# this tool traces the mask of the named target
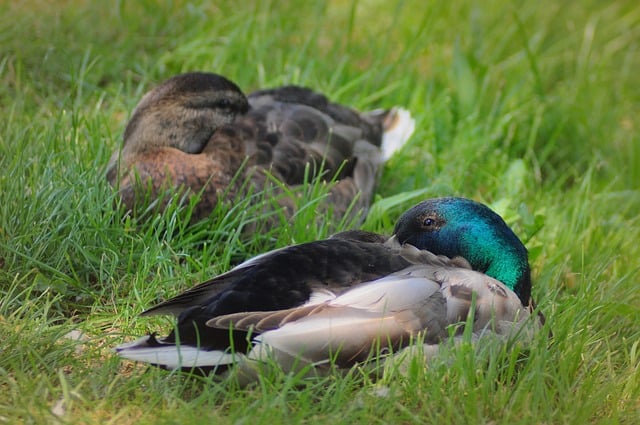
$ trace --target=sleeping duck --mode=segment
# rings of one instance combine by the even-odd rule
[[[146,336],[115,348],[120,357],[173,369],[178,368],[226,369],[235,363],[248,370],[268,359],[273,359],[286,371],[305,366],[347,368],[371,358],[372,351],[380,350],[396,352],[408,346],[412,338],[421,337],[426,346],[436,347],[454,333],[460,334],[468,317],[473,311],[473,333],[489,332],[507,336],[515,335],[524,322],[538,322],[537,318],[529,320],[532,308],[530,270],[526,248],[499,215],[484,205],[464,198],[439,198],[422,202],[401,215],[391,238],[362,231],[342,232],[328,239],[286,247],[257,256],[220,275],[146,311],[141,315],[170,314],[177,316],[177,325],[167,337]]]
[[[234,200],[236,196],[271,188],[270,196],[276,197],[286,216],[290,217],[296,208],[289,191],[283,191],[278,181],[293,189],[314,178],[337,179],[322,208],[331,208],[338,219],[351,209],[355,211],[366,209],[371,201],[377,176],[384,161],[408,139],[414,128],[414,122],[407,111],[399,108],[362,113],[330,101],[323,95],[306,88],[291,86],[257,91],[246,97],[236,84],[217,74],[194,72],[173,76],[146,94],[135,109],[125,129],[123,146],[112,155],[107,170],[107,179],[118,191],[124,205],[134,213],[154,201],[165,207],[172,195],[201,195],[190,216],[193,222],[207,217],[220,200]]]

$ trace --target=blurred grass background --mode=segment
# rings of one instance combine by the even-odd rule
[[[497,0],[482,1],[253,1],[25,1],[0,3],[0,389],[0,423],[202,423],[279,423],[638,423],[640,419],[640,302],[639,279],[640,147],[637,118],[640,112],[640,7],[633,1],[532,2]],[[379,397],[376,384],[357,374],[304,383],[291,376],[266,377],[251,390],[136,366],[115,359],[109,348],[123,339],[169,325],[169,320],[135,319],[139,312],[248,256],[276,247],[326,236],[329,228],[308,209],[289,224],[244,241],[237,228],[252,217],[230,207],[221,209],[210,222],[189,228],[175,209],[139,225],[112,208],[114,196],[103,175],[110,153],[119,146],[126,119],[143,93],[169,76],[189,70],[218,71],[247,90],[287,83],[303,84],[322,91],[333,99],[361,109],[405,105],[415,116],[418,127],[408,146],[389,161],[378,189],[378,201],[364,227],[389,233],[398,214],[418,200],[408,195],[421,188],[421,197],[459,195],[486,202],[502,214],[528,245],[534,272],[534,294],[547,316],[556,338],[550,346],[541,338],[524,360],[499,351],[485,363],[461,351],[453,363],[384,377],[389,394]],[[86,342],[63,338],[70,330],[81,330]]]

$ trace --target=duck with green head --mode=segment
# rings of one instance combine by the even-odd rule
[[[142,314],[174,314],[179,318],[173,332],[164,339],[149,335],[115,348],[120,356],[169,368],[225,369],[237,362],[247,366],[271,357],[287,371],[309,364],[319,369],[330,363],[343,369],[371,358],[372,351],[382,348],[398,350],[407,346],[414,337],[422,336],[427,344],[438,344],[450,337],[449,327],[462,324],[473,313],[473,331],[507,333],[530,316],[531,280],[526,248],[501,218],[486,206],[464,198],[439,198],[422,202],[403,214],[390,238],[361,231],[342,232],[328,239],[287,247],[261,255],[148,310]]]
[[[410,244],[450,258],[460,256],[467,260],[473,269],[500,281],[517,294],[524,305],[528,305],[531,292],[530,267],[526,248],[500,216],[482,204],[464,198],[442,198],[420,203],[406,212],[397,223],[394,233],[401,244]]]

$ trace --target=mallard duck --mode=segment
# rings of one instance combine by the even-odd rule
[[[437,345],[450,337],[450,326],[462,326],[473,310],[473,332],[490,331],[508,335],[530,316],[532,308],[530,270],[526,248],[499,215],[484,205],[467,199],[450,197],[426,200],[401,215],[391,238],[363,231],[342,232],[328,239],[286,247],[263,254],[146,311],[141,315],[172,314],[179,318],[174,329],[165,339],[150,335],[115,348],[120,357],[170,368],[212,368],[273,358],[287,371],[303,365],[321,366],[330,363],[343,369],[367,360],[375,347],[395,351],[407,346],[413,337],[422,336],[426,344]]]
[[[246,97],[236,84],[222,76],[211,73],[192,72],[172,77],[147,93],[136,107],[124,132],[123,147],[113,154],[107,168],[107,179],[118,191],[124,205],[131,211],[145,208],[148,203],[158,201],[165,207],[172,194],[192,196],[199,193],[200,199],[192,213],[192,222],[208,217],[220,199],[233,200],[239,194],[264,189],[274,178],[292,188],[320,175],[328,179],[336,178],[338,182],[331,190],[326,203],[338,219],[344,215],[356,199],[354,211],[365,209],[370,203],[381,164],[408,139],[414,127],[414,121],[406,110],[399,108],[362,113],[330,101],[323,95],[303,87],[289,86],[257,91]],[[278,204],[283,207],[285,216],[291,216],[295,208],[292,199],[281,195]],[[271,184],[272,191],[278,192],[278,184]]]

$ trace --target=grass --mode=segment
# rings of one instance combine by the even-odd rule
[[[636,116],[640,115],[640,10],[635,1],[562,3],[494,0],[483,2],[366,1],[260,2],[141,2],[29,1],[0,3],[0,317],[0,422],[11,423],[349,423],[640,423],[640,141]],[[541,336],[526,354],[494,347],[482,355],[462,348],[448,361],[425,368],[415,364],[404,373],[389,373],[377,384],[355,369],[348,375],[301,382],[297,377],[274,373],[249,389],[120,362],[109,349],[128,337],[171,325],[167,319],[137,319],[138,312],[249,256],[277,246],[319,238],[350,223],[333,223],[330,214],[317,222],[312,204],[326,189],[311,185],[303,201],[310,204],[294,221],[257,233],[250,241],[240,237],[238,225],[255,220],[259,212],[228,205],[218,209],[215,220],[189,228],[182,212],[171,209],[140,224],[124,218],[103,175],[110,154],[118,146],[127,117],[143,92],[162,79],[186,70],[212,70],[228,75],[246,90],[283,83],[300,83],[322,90],[335,99],[363,109],[400,104],[410,108],[419,124],[410,144],[388,163],[378,189],[379,203],[364,225],[369,230],[390,232],[397,216],[416,201],[410,192],[420,190],[420,196],[463,195],[488,203],[502,213],[529,247],[534,275],[534,293],[554,333],[553,344]],[[78,341],[64,336],[79,329],[85,339]]]

